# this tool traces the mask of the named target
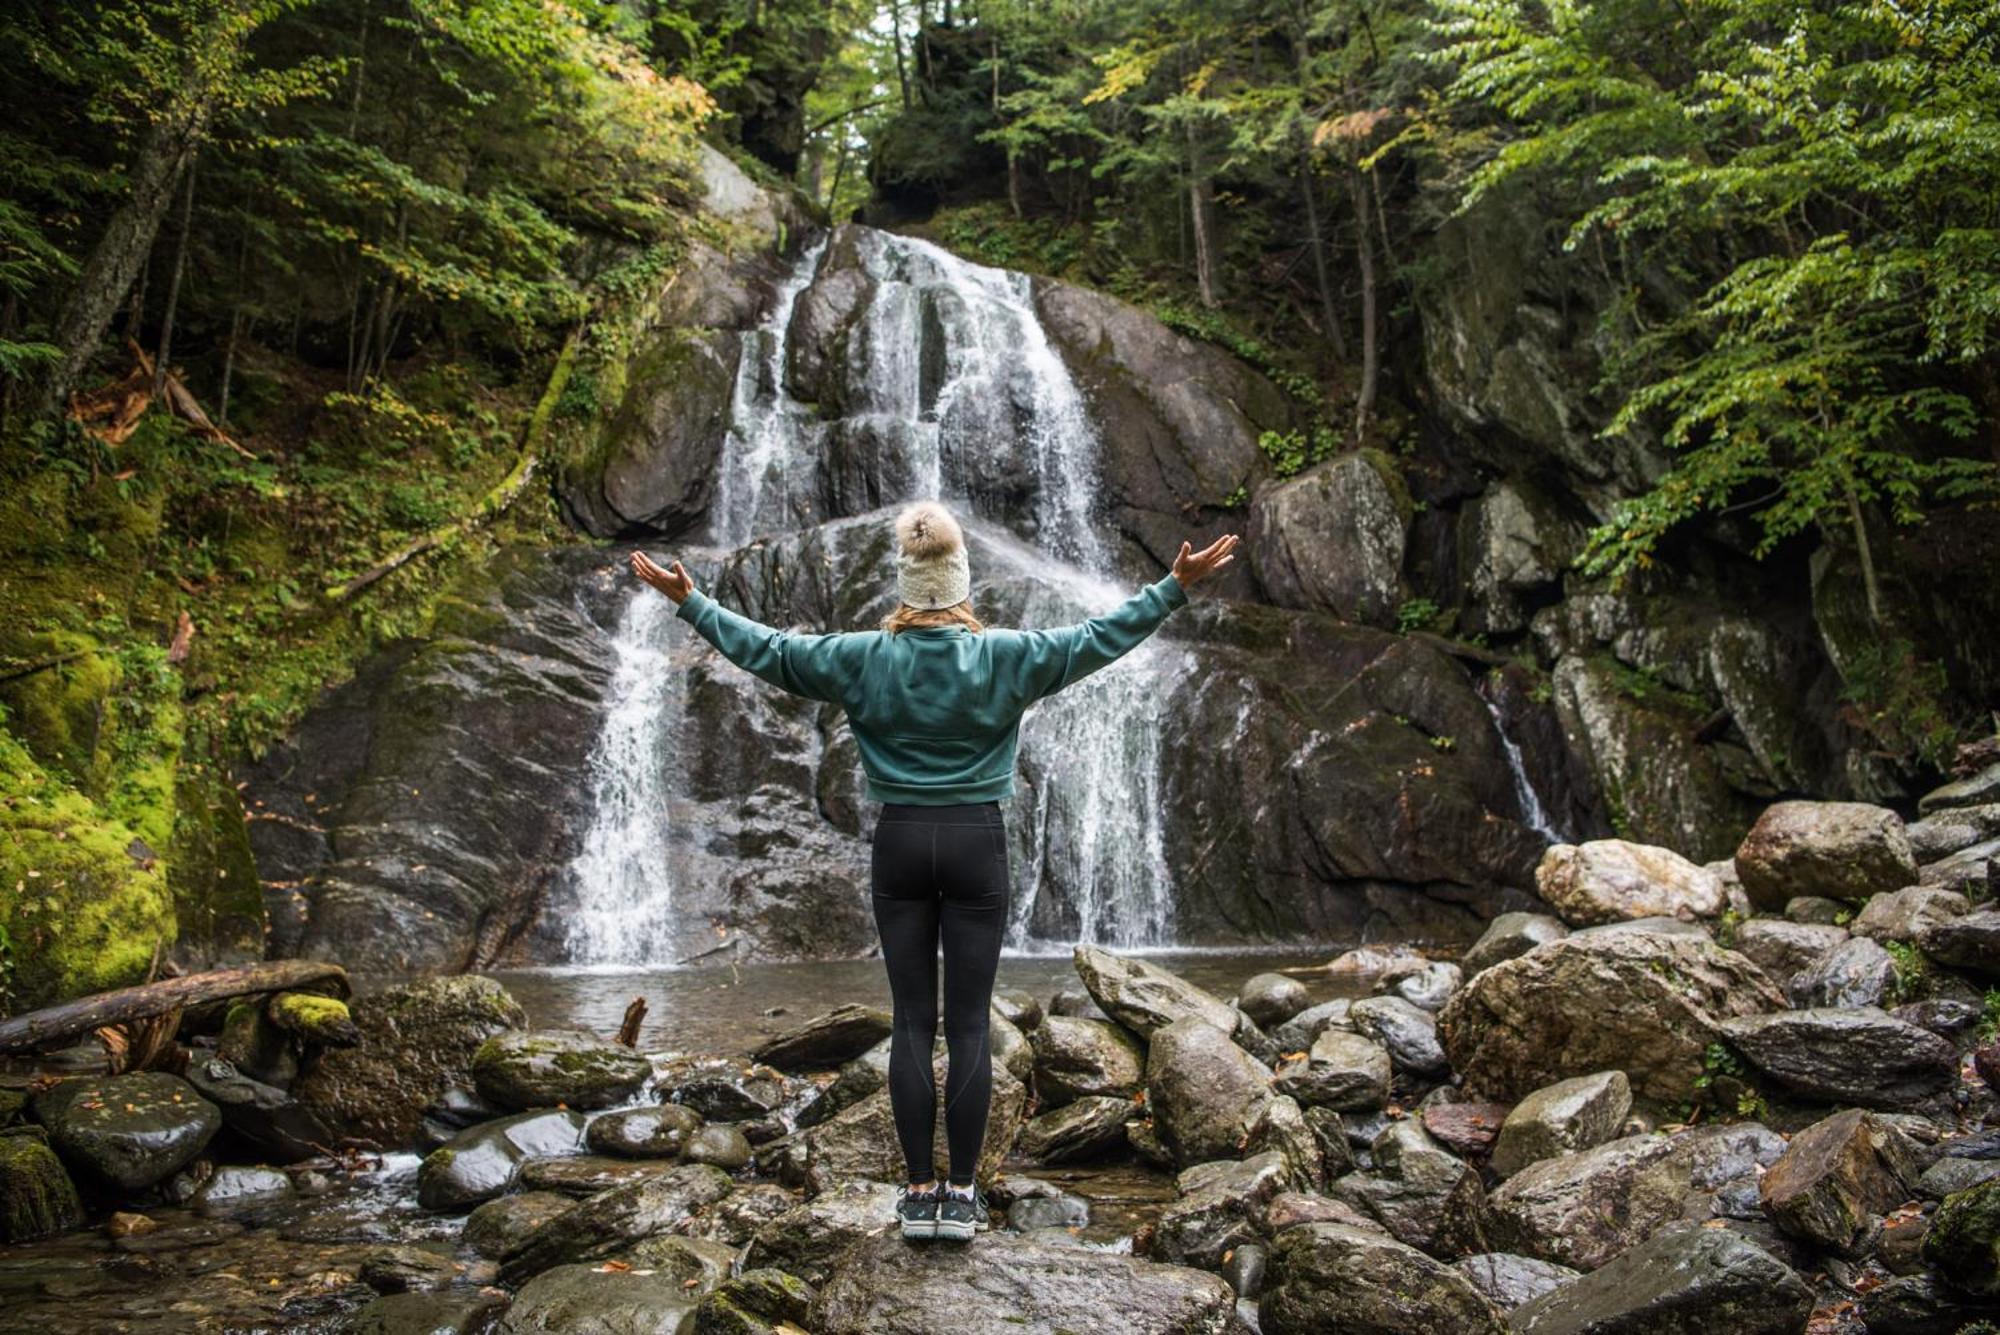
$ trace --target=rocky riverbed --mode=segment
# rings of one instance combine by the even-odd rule
[[[56,1054],[2,1106],[0,1298],[8,1330],[919,1332],[941,1328],[1152,1333],[1461,1332],[1951,1332],[2000,1317],[2000,919],[1989,885],[2000,811],[1975,784],[1935,795],[1919,822],[1865,804],[1785,802],[1766,809],[1732,859],[1706,865],[1620,839],[1554,846],[1536,870],[1543,911],[1505,914],[1459,959],[1370,945],[1325,962],[1230,977],[1223,956],[1174,968],[1078,945],[1067,976],[995,995],[995,1091],[982,1161],[996,1224],[966,1248],[905,1244],[889,1224],[900,1169],[884,1085],[888,1015],[869,1003],[840,1003],[808,1018],[743,1016],[739,1042],[644,1052],[582,1028],[537,1028],[499,982],[475,975],[412,981],[342,1002],[288,993],[189,1020],[156,1071],[64,1073],[90,1051]]]

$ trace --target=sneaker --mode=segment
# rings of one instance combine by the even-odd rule
[[[896,1210],[903,1238],[912,1239],[930,1239],[936,1237],[942,1187],[935,1186],[927,1190],[916,1190],[906,1183],[900,1189]]]
[[[962,1195],[948,1185],[944,1187],[938,1203],[935,1235],[940,1238],[962,1241],[969,1240],[976,1231],[984,1231],[990,1228],[987,1204],[984,1190],[975,1183],[969,1195]]]

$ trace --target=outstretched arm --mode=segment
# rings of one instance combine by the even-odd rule
[[[1029,698],[1039,698],[1054,693],[1125,655],[1151,635],[1172,611],[1186,603],[1190,587],[1230,562],[1239,537],[1226,535],[1198,553],[1184,541],[1169,575],[1143,589],[1114,610],[1073,626],[1025,634],[1020,638],[1027,649],[1026,673]]]
[[[643,553],[635,550],[630,559],[634,575],[678,604],[677,615],[732,662],[768,682],[793,693],[817,700],[839,702],[843,676],[837,647],[843,636],[796,633],[776,629],[727,609],[697,589],[679,561],[663,569]]]

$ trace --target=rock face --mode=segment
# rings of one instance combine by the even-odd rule
[[[1252,503],[1248,539],[1252,566],[1271,599],[1279,605],[1328,611],[1345,620],[1383,627],[1395,626],[1397,611],[1410,595],[1403,575],[1404,551],[1413,510],[1411,499],[1392,461],[1377,451],[1363,450],[1337,457],[1260,491]]]
[[[1478,974],[1439,1016],[1439,1032],[1453,1069],[1465,1076],[1469,1092],[1512,1100],[1557,1080],[1608,1069],[1624,1069],[1637,1096],[1664,1101],[1686,1100],[1702,1072],[1706,1046],[1720,1037],[1724,1020],[1784,1008],[1785,999],[1755,964],[1700,937],[1623,931],[1578,935],[1555,941]]]
[[[1872,1007],[1791,1011],[1723,1020],[1720,1034],[1760,1071],[1806,1097],[1872,1108],[1902,1109],[1939,1094],[1950,1086],[1957,1072],[1953,1046],[1933,1034]]]
[[[1813,1307],[1812,1290],[1788,1267],[1751,1242],[1729,1231],[1682,1226],[1662,1231],[1588,1275],[1531,1302],[1510,1314],[1509,1329],[1524,1335],[1608,1335],[1613,1333],[1728,1331],[1735,1335],[1795,1335],[1804,1330]]]
[[[1282,1230],[1274,1242],[1260,1312],[1261,1327],[1269,1335],[1315,1335],[1332,1330],[1354,1335],[1499,1335],[1508,1329],[1498,1310],[1461,1273],[1379,1232],[1333,1223],[1309,1223]]]
[[[1650,917],[1711,918],[1720,914],[1726,902],[1721,877],[1668,849],[1614,839],[1551,846],[1535,871],[1539,894],[1573,927]]]
[[[47,1128],[50,1143],[66,1162],[99,1184],[123,1192],[139,1191],[163,1180],[198,1156],[221,1126],[221,1112],[179,1077],[161,1072],[144,1072],[103,1078],[65,1081],[35,1096],[32,1106],[36,1118]]]
[[[425,1110],[451,1086],[470,1087],[473,1055],[490,1036],[523,1027],[526,1014],[494,980],[473,976],[427,979],[356,999],[350,1009],[363,1041],[351,1048],[322,1050],[301,1074],[292,1092],[301,1105],[341,1134],[386,1149],[415,1143]]]
[[[651,1063],[631,1049],[608,1043],[584,1031],[536,1031],[501,1034],[484,1042],[474,1055],[472,1071],[478,1094],[500,1107],[521,1110],[562,1105],[583,1110],[605,1107],[630,1099],[652,1074]]]
[[[1771,804],[1757,820],[1734,855],[1739,876],[1754,905],[1776,911],[1795,895],[1816,895],[1856,901],[1916,883],[1919,868],[1899,817],[1888,809],[1861,803],[1788,801]]]
[[[892,1233],[868,1239],[843,1256],[816,1296],[804,1328],[827,1335],[927,1335],[955,1324],[967,1330],[1078,1331],[1101,1329],[1114,1312],[1118,1330],[1135,1335],[1227,1335],[1235,1328],[1234,1295],[1222,1279],[1201,1271],[1088,1249],[1039,1237],[996,1230],[977,1239],[978,1266],[943,1246],[914,1248]]]

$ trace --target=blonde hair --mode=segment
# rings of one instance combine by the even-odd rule
[[[920,609],[907,604],[901,604],[882,620],[881,628],[893,635],[906,630],[959,625],[977,634],[985,629],[974,613],[972,602],[968,599],[941,609]]]

